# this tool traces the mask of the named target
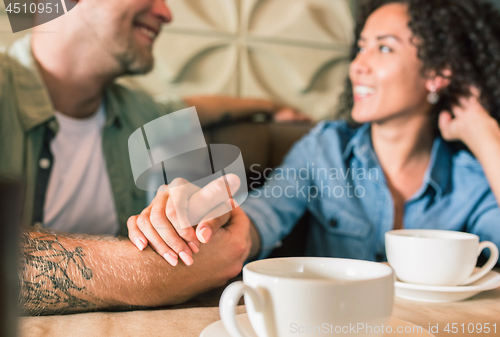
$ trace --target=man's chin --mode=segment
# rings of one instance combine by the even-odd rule
[[[125,68],[125,73],[128,75],[143,75],[148,73],[153,69],[154,65],[154,60],[152,57],[148,59],[137,59],[133,62],[129,63]]]
[[[140,75],[144,75],[150,72],[153,68],[152,64],[151,66],[145,67],[128,69],[126,72],[127,75],[133,75],[131,76]]]

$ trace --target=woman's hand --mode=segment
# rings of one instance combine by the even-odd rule
[[[500,128],[497,122],[484,108],[479,101],[480,94],[476,87],[471,87],[472,97],[459,99],[460,106],[456,106],[452,109],[453,115],[448,111],[443,111],[439,117],[439,126],[442,135],[445,140],[452,141],[459,140],[469,147],[476,157],[479,157],[486,144],[492,140],[497,138],[500,133]]]
[[[500,206],[500,177],[498,174],[498,167],[500,167],[500,127],[498,123],[484,108],[479,101],[479,91],[475,88],[471,88],[472,96],[468,98],[464,98],[460,100],[460,106],[453,108],[454,119],[449,112],[442,112],[439,118],[439,125],[442,135],[445,140],[460,140],[469,148],[481,165],[490,185],[492,191]]]
[[[233,209],[234,201],[229,197],[238,190],[240,183],[239,177],[233,174],[229,174],[213,181],[201,189],[185,180],[176,178],[169,186],[161,186],[151,204],[139,215],[130,217],[127,223],[130,240],[142,251],[148,244],[168,262],[173,266],[177,265],[179,256],[186,265],[191,265],[193,261],[193,254],[199,251],[200,242],[207,244],[214,235],[229,219],[229,212]],[[227,193],[229,187],[231,194]],[[198,225],[195,230],[194,225]]]

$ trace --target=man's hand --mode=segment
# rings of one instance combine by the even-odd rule
[[[193,264],[193,253],[198,253],[200,243],[208,243],[216,233],[230,218],[229,212],[233,209],[234,201],[227,196],[236,193],[240,185],[240,179],[232,173],[211,182],[202,189],[182,179],[176,179],[168,186],[161,186],[156,196],[150,205],[138,216],[131,216],[128,221],[129,238],[136,245],[138,249],[142,250],[149,244],[153,249],[167,260],[172,266],[177,266],[179,256],[187,266]],[[226,180],[230,190],[226,186]],[[197,225],[196,229],[191,225]]]
[[[290,107],[280,107],[276,109],[276,111],[273,116],[274,121],[279,122],[289,122],[293,121],[302,122],[312,122],[312,119],[298,110]]]

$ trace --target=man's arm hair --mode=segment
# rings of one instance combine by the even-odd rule
[[[231,235],[229,229],[224,231],[212,244],[204,246],[193,258],[198,262],[188,268],[183,264],[173,267],[149,247],[141,252],[127,239],[120,239],[104,236],[72,236],[34,231],[23,232],[21,240],[20,296],[21,310],[27,315],[61,314],[108,309],[129,309],[139,307],[153,307],[180,303],[211,288],[223,285],[228,279],[237,275],[248,253],[247,248],[236,235]]]

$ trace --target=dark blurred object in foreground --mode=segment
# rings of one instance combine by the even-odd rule
[[[0,179],[0,268],[1,272],[0,281],[0,337],[9,337],[16,336],[18,309],[18,250],[19,232],[21,217],[21,185],[11,181]]]

